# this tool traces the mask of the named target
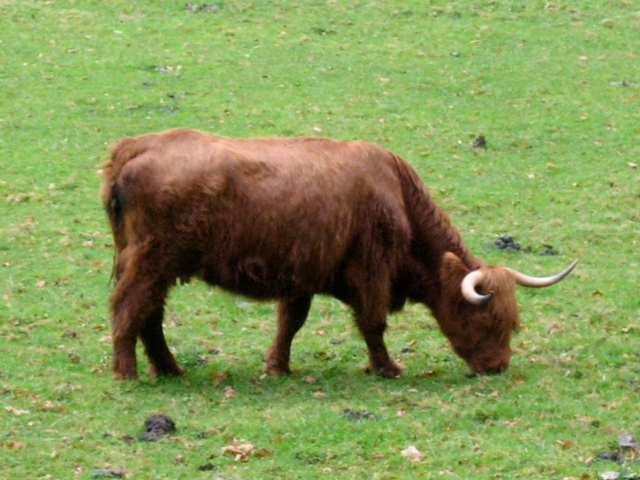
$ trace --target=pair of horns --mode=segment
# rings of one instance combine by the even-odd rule
[[[523,274],[515,270],[508,268],[506,269],[513,277],[516,283],[521,286],[538,288],[550,286],[560,281],[570,274],[578,262],[576,259],[568,268],[555,275],[547,277],[534,277]],[[471,303],[480,305],[489,301],[493,297],[493,292],[486,294],[480,294],[476,291],[476,287],[482,283],[485,273],[482,269],[471,272],[464,277],[461,286],[463,296]]]

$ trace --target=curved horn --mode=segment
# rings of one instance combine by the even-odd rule
[[[461,288],[462,294],[466,300],[473,304],[479,305],[487,303],[493,297],[493,292],[486,294],[480,294],[476,292],[475,287],[481,282],[484,277],[484,273],[480,270],[476,270],[467,274],[464,278],[461,284]]]
[[[507,269],[512,275],[518,285],[522,286],[539,288],[552,285],[560,281],[570,274],[578,262],[578,260],[576,260],[567,268],[561,272],[555,275],[547,277],[534,277],[523,274],[515,270],[508,268]]]

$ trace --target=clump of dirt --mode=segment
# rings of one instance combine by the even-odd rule
[[[355,412],[349,409],[345,409],[343,412],[344,417],[350,420],[361,420],[366,419],[379,420],[383,419],[379,416],[366,411],[362,412]]]
[[[168,433],[174,432],[176,428],[174,421],[168,416],[161,414],[154,414],[149,416],[145,422],[145,432],[138,435],[138,439],[146,441],[156,441]]]
[[[487,243],[485,245],[508,251],[520,251],[521,247],[519,243],[515,242],[514,238],[512,236],[506,235],[504,236],[500,236],[496,241]]]
[[[559,253],[553,246],[549,245],[543,245],[542,249],[539,252],[540,255],[558,255]]]
[[[634,436],[627,432],[618,435],[617,439],[618,449],[606,451],[596,455],[596,459],[618,463],[617,470],[609,470],[601,474],[600,478],[607,480],[608,479],[640,480],[640,473],[637,466],[637,460],[640,450],[638,442]]]
[[[96,469],[92,474],[92,478],[124,478],[125,475],[123,471],[119,470],[107,469]]]
[[[485,148],[487,147],[487,143],[486,138],[484,135],[479,135],[474,141],[472,144],[472,148]]]
[[[540,255],[559,255],[559,251],[555,249],[552,245],[544,244],[538,250],[531,246],[522,247],[520,243],[516,242],[513,236],[509,235],[504,235],[499,237],[495,241],[486,243],[485,246],[492,247],[507,251],[515,252],[534,253],[535,250]]]
[[[195,12],[212,12],[214,13],[220,11],[220,6],[213,4],[208,4],[204,3],[200,4],[198,3],[190,2],[185,5],[185,9]]]

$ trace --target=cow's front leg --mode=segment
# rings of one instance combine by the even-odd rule
[[[390,358],[383,336],[386,329],[386,308],[375,306],[377,307],[360,310],[356,310],[356,322],[368,347],[369,359],[369,365],[367,370],[378,374],[387,378],[396,378],[400,376],[401,370]]]
[[[270,374],[287,374],[291,372],[289,367],[291,344],[295,335],[305,322],[310,308],[312,296],[305,296],[290,300],[282,300],[278,303],[277,312],[278,317],[277,322],[277,333],[270,347],[267,352],[265,359],[266,366],[265,371]]]

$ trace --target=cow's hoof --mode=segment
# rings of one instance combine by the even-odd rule
[[[290,368],[287,366],[280,365],[267,362],[263,372],[271,376],[279,376],[292,374]]]
[[[380,366],[375,367],[371,366],[367,367],[365,371],[368,373],[374,373],[385,378],[399,378],[401,375],[401,369],[397,366],[392,363],[391,364]]]
[[[122,372],[116,371],[114,370],[112,374],[113,378],[116,380],[136,380],[140,377],[139,376],[137,372]]]
[[[182,375],[185,371],[185,370],[179,367],[175,366],[176,367],[158,369],[158,368],[151,367],[150,370],[151,375],[158,376],[166,376],[164,377],[178,376]]]

